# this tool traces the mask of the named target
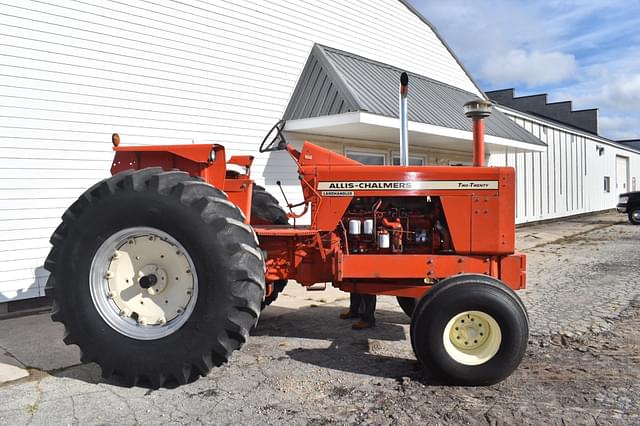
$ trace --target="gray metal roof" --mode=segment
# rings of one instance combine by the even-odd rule
[[[634,139],[632,140],[620,140],[616,141],[617,143],[630,148],[640,151],[640,139]]]
[[[284,115],[285,120],[308,118],[338,114],[354,111],[360,111],[390,117],[398,117],[398,94],[401,69],[339,50],[315,44],[301,75]],[[449,128],[471,131],[471,121],[463,114],[463,103],[478,97],[474,94],[414,73],[409,73],[409,120]],[[504,114],[494,109],[493,114],[486,121],[486,134],[541,146],[545,144],[511,120]]]

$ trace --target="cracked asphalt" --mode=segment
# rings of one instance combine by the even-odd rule
[[[289,286],[278,301],[266,310],[248,343],[224,366],[191,384],[173,389],[127,388],[101,378],[97,364],[80,364],[77,348],[61,345],[62,328],[43,314],[0,321],[0,361],[29,369],[29,377],[0,385],[0,425],[42,424],[384,424],[639,424],[640,416],[640,227],[627,224],[620,215],[607,214],[518,229],[518,245],[528,253],[528,289],[520,293],[529,311],[531,326],[530,346],[520,368],[504,382],[490,387],[443,387],[420,370],[407,339],[409,321],[391,297],[379,297],[376,328],[360,332],[351,331],[349,321],[338,320],[338,312],[347,304],[346,295],[313,293],[313,297],[295,296]]]

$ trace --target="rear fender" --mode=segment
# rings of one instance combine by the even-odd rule
[[[251,198],[253,182],[249,179],[249,170],[253,157],[232,157],[233,164],[240,165],[246,169],[246,174],[231,174],[227,176],[226,158],[224,146],[214,144],[193,144],[184,145],[136,146],[132,147],[114,146],[115,154],[111,169],[112,175],[128,169],[136,170],[151,167],[160,167],[166,171],[181,170],[195,177],[199,177],[213,186],[225,191],[230,201],[237,205],[242,211],[245,217],[245,222],[249,223],[251,212]]]

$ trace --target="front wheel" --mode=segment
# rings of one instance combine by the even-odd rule
[[[640,207],[635,207],[630,210],[628,214],[629,222],[634,225],[640,225]]]
[[[412,318],[410,333],[416,356],[421,363],[439,378],[449,383],[461,385],[490,385],[501,381],[510,375],[520,363],[526,350],[528,339],[528,325],[527,314],[521,302],[512,290],[500,282],[473,275],[459,275],[439,282],[429,293],[418,302]]]

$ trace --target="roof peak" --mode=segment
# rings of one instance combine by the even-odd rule
[[[365,112],[376,115],[397,118],[400,77],[404,69],[327,46],[316,44],[312,49],[283,116],[285,120],[303,119],[357,112]],[[471,121],[464,115],[463,108],[464,103],[479,97],[475,94],[416,73],[410,73],[409,84],[409,121],[447,128],[466,131],[471,131]],[[497,111],[487,120],[486,128],[487,134],[511,140],[537,145],[545,144],[511,120],[501,112]]]

